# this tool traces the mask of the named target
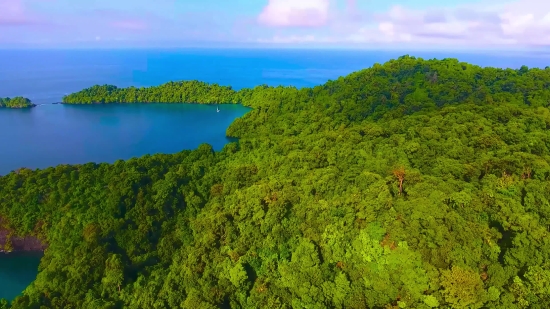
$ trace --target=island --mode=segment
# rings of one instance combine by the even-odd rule
[[[527,68],[503,69],[476,66],[453,59],[426,59],[404,56],[310,88],[260,86],[241,90],[193,81],[175,82],[148,88],[95,86],[63,98],[65,104],[162,102],[185,103],[239,103],[254,109],[228,127],[227,135],[239,138],[216,153],[209,144],[174,154],[155,154],[109,164],[60,165],[41,170],[22,169],[0,177],[0,215],[4,229],[14,236],[35,238],[46,248],[36,280],[13,302],[0,301],[1,308],[474,308],[550,308],[550,69]]]
[[[21,97],[8,98],[10,97],[2,98],[0,96],[0,108],[24,108],[35,107],[36,105],[31,102],[32,101],[27,98]]]

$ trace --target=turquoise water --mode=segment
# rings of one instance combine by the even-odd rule
[[[194,149],[202,143],[210,143],[215,150],[221,150],[229,140],[225,135],[227,127],[238,117],[242,116],[250,109],[239,105],[219,105],[220,112],[216,112],[216,106],[191,104],[117,104],[95,105],[76,105],[48,104],[29,109],[0,109],[0,175],[4,175],[20,167],[43,168],[60,164],[75,164],[91,162],[113,162],[119,159],[127,159],[153,153],[175,153],[185,149]]]
[[[34,280],[38,271],[38,266],[42,255],[37,253],[10,253],[8,254],[0,253],[0,299],[3,298],[10,300],[21,294],[24,289]]]

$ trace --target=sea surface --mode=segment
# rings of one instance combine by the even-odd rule
[[[453,58],[483,66],[518,68],[524,65],[543,68],[550,65],[550,56],[539,53],[506,53],[500,52],[484,53],[369,51],[308,50],[241,50],[237,49],[129,50],[0,50],[0,97],[26,96],[41,106],[26,110],[0,109],[0,176],[20,167],[41,168],[64,163],[109,162],[150,153],[173,153],[185,149],[191,149],[206,141],[219,151],[228,141],[225,132],[230,123],[247,112],[245,107],[222,105],[218,114],[215,106],[166,104],[132,104],[73,106],[49,104],[60,101],[64,95],[98,84],[112,84],[120,87],[135,86],[151,86],[178,80],[197,80],[231,86],[236,89],[264,84],[271,85],[292,85],[298,87],[314,86],[350,73],[406,54],[426,58]],[[0,297],[12,298],[19,294],[37,273],[38,257],[9,255],[0,255]]]
[[[21,294],[24,289],[35,279],[37,273],[40,260],[42,253],[10,253],[8,254],[0,253],[0,299],[3,298],[10,300]]]
[[[0,109],[0,175],[4,175],[17,168],[24,167],[33,169],[54,166],[58,164],[80,164],[90,162],[105,162],[112,163],[119,159],[128,159],[154,153],[175,153],[185,149],[194,149],[204,142],[213,146],[214,150],[220,150],[230,141],[225,134],[227,127],[238,117],[242,116],[251,109],[238,105],[226,104],[219,106],[219,113],[215,105],[160,103],[156,104],[121,104],[85,105],[46,104],[29,109]]]
[[[541,53],[495,52],[482,54],[475,53],[383,51],[310,50],[202,49],[166,50],[120,50],[0,50],[0,97],[25,96],[37,103],[50,103],[60,101],[62,96],[96,84],[112,84],[122,87],[131,86],[150,86],[177,80],[197,80],[231,86],[235,89],[263,84],[272,85],[291,85],[299,87],[314,86],[364,68],[393,59],[405,54],[426,58],[453,58],[483,66],[518,68],[522,65],[543,68],[550,65],[550,55]]]

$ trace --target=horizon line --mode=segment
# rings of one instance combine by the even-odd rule
[[[274,45],[269,45],[230,45],[222,46],[212,45],[206,46],[202,45],[176,46],[0,46],[0,51],[7,51],[22,50],[27,51],[34,50],[38,51],[43,50],[119,50],[292,50],[315,51],[359,51],[382,52],[438,52],[465,53],[509,52],[518,53],[525,53],[543,55],[550,55],[550,49],[532,48],[504,48],[500,47],[468,48],[434,47],[423,47],[417,46],[413,47],[409,46],[397,47],[380,46],[376,47],[352,46],[318,46]]]

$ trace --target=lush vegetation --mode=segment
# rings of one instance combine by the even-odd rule
[[[11,108],[22,108],[33,107],[34,105],[28,98],[20,97],[16,97],[12,98],[0,98],[0,108],[4,107]]]
[[[227,134],[240,138],[239,143],[230,143],[219,153],[207,145],[172,155],[155,155],[107,164],[64,165],[36,171],[23,169],[0,178],[0,212],[5,226],[20,235],[35,235],[49,243],[36,280],[11,304],[12,308],[511,308],[550,308],[550,79],[550,70],[482,68],[450,59],[439,61],[403,57],[313,88],[261,87],[237,91],[204,84],[176,83],[139,90],[145,102],[165,101],[240,102],[255,108],[230,126]],[[136,91],[97,86],[68,97],[65,102],[112,102],[107,97]],[[226,90],[213,98],[207,87]]]
[[[121,88],[111,85],[97,85],[63,97],[63,103],[72,104],[116,103],[156,103],[160,102],[167,103],[230,103],[235,95],[235,91],[226,86],[220,86],[216,84],[209,84],[197,81],[184,81],[182,82],[170,82],[156,87],[140,88],[133,87]]]

